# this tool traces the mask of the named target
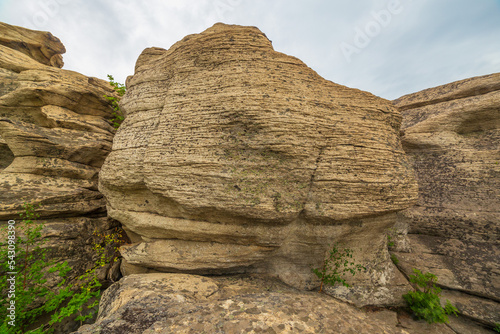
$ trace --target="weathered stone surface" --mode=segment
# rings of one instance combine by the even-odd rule
[[[91,234],[96,230],[102,233],[118,226],[117,222],[106,218],[105,200],[97,189],[98,172],[106,156],[110,152],[113,136],[115,131],[110,122],[113,110],[104,96],[114,94],[111,86],[105,81],[62,69],[62,55],[64,48],[60,41],[49,33],[35,31],[0,23],[0,187],[0,224],[12,219],[20,224],[21,220],[19,216],[24,202],[40,206],[36,211],[46,226],[41,234],[47,242],[43,245],[50,250],[49,257],[68,262],[74,269],[69,273],[70,278],[80,275],[93,265],[96,255],[91,244],[98,239]],[[6,235],[1,235],[3,243]]]
[[[491,329],[492,328],[487,326],[479,325],[471,320],[463,317],[455,317],[453,316],[449,318],[450,321],[448,325],[455,333],[466,334],[491,334],[496,332]]]
[[[36,62],[58,68],[62,68],[64,63],[63,62],[62,56],[66,51],[64,46],[58,38],[54,36],[49,32],[35,31],[20,27],[10,25],[0,22],[0,44],[10,49],[15,50],[24,54],[35,60]]]
[[[399,266],[409,275],[413,267],[436,274],[441,285],[452,290],[450,300],[455,300],[464,314],[491,325],[500,322],[500,237],[500,73],[463,80],[402,97],[394,102],[403,114],[402,133],[403,147],[411,158],[417,175],[420,190],[419,203],[401,214],[401,224],[407,224],[410,253],[403,253],[400,248],[396,255],[400,260]]]
[[[162,271],[184,271],[192,273],[268,272],[297,287],[310,288],[319,285],[310,268],[320,264],[329,245],[338,240],[354,250],[356,258],[368,267],[368,272],[355,277],[358,285],[369,289],[403,283],[391,263],[385,245],[385,230],[396,222],[394,212],[412,205],[417,195],[416,183],[399,141],[400,115],[390,102],[368,93],[338,85],[324,79],[296,58],[274,51],[270,41],[257,28],[217,24],[200,34],[188,36],[167,50],[156,48],[146,49],[138,59],[134,76],[127,78],[127,94],[122,98],[122,107],[128,116],[115,137],[113,148],[100,173],[100,191],[107,197],[110,216],[122,222],[135,244],[124,249],[124,258],[130,264]],[[371,303],[373,299],[367,296],[365,303]]]
[[[0,136],[0,170],[4,169],[11,164],[14,159],[14,157],[13,153],[10,149],[5,141]]]
[[[63,52],[64,48],[58,39],[49,34],[1,24],[0,65],[0,151],[3,159],[0,182],[6,191],[1,194],[0,220],[15,218],[23,202],[43,204],[42,217],[77,216],[105,213],[104,200],[97,190],[97,180],[99,169],[110,150],[114,131],[110,123],[112,109],[103,95],[113,95],[113,89],[105,81],[42,64]],[[39,59],[46,55],[45,62]],[[22,69],[17,65],[25,63]]]
[[[263,277],[205,277],[183,274],[162,274],[129,275],[111,286],[103,295],[100,306],[98,319],[95,324],[82,326],[75,334],[105,333],[109,334],[130,333],[266,333],[388,333],[415,334],[424,332],[429,333],[450,334],[455,333],[444,325],[429,325],[423,321],[416,322],[407,317],[402,327],[396,312],[387,311],[375,312],[362,311],[318,292],[306,292],[293,289],[276,280]]]

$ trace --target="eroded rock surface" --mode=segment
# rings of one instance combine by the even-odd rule
[[[62,68],[64,63],[62,56],[66,51],[64,46],[58,38],[54,36],[49,32],[37,31],[15,26],[0,22],[0,45],[6,46],[8,48],[22,53],[42,64],[52,66],[58,68]]]
[[[407,289],[407,285],[390,261],[386,247],[385,230],[395,223],[396,212],[412,205],[417,195],[416,179],[399,142],[400,115],[390,102],[365,92],[335,84],[322,78],[298,59],[275,51],[266,36],[256,28],[218,24],[200,34],[187,36],[168,50],[153,48],[144,50],[137,62],[134,76],[127,79],[127,92],[121,102],[127,118],[118,131],[110,154],[101,170],[99,190],[107,197],[109,216],[122,222],[134,243],[121,251],[128,264],[151,270],[204,274],[254,272],[269,273],[296,287],[311,288],[320,285],[311,272],[311,266],[319,266],[330,244],[338,240],[353,250],[357,260],[369,269],[356,277],[360,303],[396,303],[401,300],[401,293],[389,294],[389,286]]]
[[[47,227],[41,232],[46,239],[46,246],[52,250],[49,256],[68,261],[74,270],[69,273],[74,276],[81,274],[93,264],[92,242],[97,239],[91,234],[96,230],[100,232],[109,230],[119,225],[106,217],[105,200],[97,189],[98,172],[111,148],[114,131],[110,121],[113,110],[103,95],[113,95],[113,88],[105,81],[62,69],[62,54],[65,50],[63,44],[49,33],[31,30],[0,23],[0,187],[0,221],[4,223],[11,219],[20,224],[19,213],[24,202],[41,206],[36,210]]]
[[[394,102],[403,115],[402,132],[403,147],[411,158],[417,174],[420,191],[418,204],[402,213],[402,222],[407,224],[410,252],[396,252],[401,267],[408,275],[414,267],[438,275],[440,284],[451,291],[444,293],[466,315],[492,325],[500,322],[500,129],[500,73],[490,75],[467,79],[404,96]]]
[[[204,277],[192,275],[159,273],[139,275],[135,274],[126,277],[111,286],[102,296],[98,318],[95,324],[82,326],[75,334],[104,333],[108,334],[135,333],[282,333],[346,333],[361,334],[384,333],[415,334],[419,333],[440,334],[450,334],[455,333],[443,324],[431,325],[424,322],[415,322],[406,315],[400,316],[391,311],[371,312],[364,311],[317,292],[306,292],[293,289],[276,280],[263,277]]]

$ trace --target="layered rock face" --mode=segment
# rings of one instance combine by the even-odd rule
[[[418,204],[402,213],[402,220],[408,225],[410,253],[400,252],[396,253],[402,269],[407,273],[411,273],[411,268],[417,268],[437,274],[440,283],[447,289],[442,295],[455,303],[463,314],[493,325],[500,322],[500,149],[500,73],[473,78],[456,82],[404,96],[394,102],[403,115],[403,147],[412,160],[418,176],[420,195]]]
[[[64,63],[62,55],[66,52],[65,47],[58,38],[54,36],[49,32],[35,31],[20,27],[10,25],[0,22],[0,45],[4,46],[10,49],[18,51],[39,63],[57,68],[62,68]],[[10,66],[16,66],[14,63],[4,58],[2,64],[10,63]],[[19,64],[16,65],[18,66],[23,63],[23,59],[18,59]],[[17,54],[14,53],[9,56],[14,56]]]
[[[116,134],[112,152],[107,158],[100,173],[99,188],[108,200],[108,214],[123,224],[134,244],[121,250],[127,263],[123,271],[134,272],[150,270],[206,274],[253,272],[269,273],[296,287],[312,288],[318,285],[311,272],[311,266],[320,266],[328,246],[337,241],[354,250],[355,259],[367,267],[367,271],[356,277],[356,285],[362,290],[365,303],[395,302],[394,296],[388,296],[387,285],[405,284],[390,262],[386,248],[385,230],[394,224],[397,211],[412,206],[418,194],[413,172],[401,147],[399,137],[400,115],[390,102],[367,93],[335,84],[322,78],[298,59],[275,51],[266,36],[256,28],[217,24],[201,34],[187,36],[168,50],[156,48],[146,49],[138,59],[134,75],[127,80],[127,92],[121,102],[127,118]]]
[[[92,262],[92,234],[94,230],[103,231],[112,228],[113,224],[106,218],[105,201],[97,189],[97,179],[99,170],[111,148],[114,130],[110,123],[112,109],[103,95],[113,95],[112,87],[107,82],[62,69],[62,58],[61,53],[65,52],[63,44],[49,33],[30,30],[1,23],[0,28],[0,184],[2,188],[0,195],[0,221],[15,220],[20,223],[19,213],[24,202],[39,205],[40,220],[46,222],[46,227],[42,232],[47,239],[46,246],[55,251],[52,255],[68,261],[73,268],[72,275],[82,273]]]

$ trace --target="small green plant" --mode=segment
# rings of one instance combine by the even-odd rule
[[[392,261],[395,265],[398,265],[399,264],[399,260],[395,254],[391,254],[390,256]]]
[[[388,241],[387,244],[389,248],[391,248],[395,246],[395,244],[392,240],[392,237],[389,233],[387,236]]]
[[[439,296],[442,290],[434,284],[437,283],[437,276],[431,273],[423,273],[419,270],[414,268],[413,270],[415,274],[410,276],[410,281],[416,291],[410,291],[406,294],[403,297],[412,311],[417,318],[425,320],[429,323],[445,323],[449,322],[448,315],[453,314],[457,315],[458,309],[455,307],[447,300],[444,309],[441,305]]]
[[[94,266],[83,275],[78,278],[77,283],[67,283],[67,274],[71,269],[66,262],[59,263],[47,259],[46,251],[43,247],[44,241],[41,234],[44,224],[36,221],[39,216],[35,211],[35,206],[26,202],[23,206],[24,212],[19,213],[23,221],[14,227],[3,226],[2,230],[7,236],[8,242],[1,244],[0,293],[0,316],[3,321],[0,325],[0,332],[8,334],[13,333],[53,333],[53,325],[74,314],[78,314],[75,320],[82,322],[92,316],[99,301],[101,285],[97,278],[96,270],[110,262],[115,253],[109,255],[106,251],[108,245],[120,243],[121,236],[118,232],[107,235],[96,234],[102,242],[94,244],[94,249],[99,256]],[[56,289],[48,289],[46,284],[49,273],[56,273],[61,278]],[[36,329],[28,331],[26,330],[37,322],[38,317],[46,314],[52,314],[48,323]]]
[[[2,248],[0,252],[2,264],[0,282],[0,306],[0,316],[4,322],[0,324],[0,333],[19,333],[24,332],[25,328],[36,321],[37,317],[47,311],[47,303],[40,304],[40,300],[50,300],[50,304],[58,307],[68,295],[68,290],[64,288],[58,289],[58,292],[51,291],[43,284],[47,282],[46,274],[57,272],[61,279],[57,287],[62,287],[66,281],[66,275],[70,269],[67,262],[59,263],[46,260],[46,250],[42,247],[44,243],[40,233],[45,225],[35,222],[39,215],[35,211],[35,206],[24,202],[23,207],[24,211],[19,215],[23,219],[17,231],[6,226],[2,228],[8,239],[7,243],[2,243]]]
[[[353,259],[353,250],[346,248],[341,248],[339,243],[335,243],[325,259],[321,268],[312,269],[312,271],[321,281],[320,289],[319,292],[322,292],[323,285],[328,284],[334,286],[337,281],[347,288],[349,286],[344,277],[348,272],[353,276],[362,270],[367,270],[364,266],[355,263]]]
[[[500,333],[500,323],[496,323],[494,328],[494,332],[495,331],[499,333]]]
[[[109,245],[117,245],[122,244],[122,236],[120,232],[116,232],[108,234],[101,234],[94,230],[94,235],[98,237],[101,242],[93,244],[93,250],[98,254],[98,258],[92,267],[79,277],[78,276],[77,292],[74,293],[66,306],[58,310],[52,317],[49,325],[59,322],[69,316],[78,313],[78,316],[74,319],[82,325],[85,320],[93,317],[100,300],[101,293],[100,289],[102,285],[98,279],[97,270],[118,259],[115,255],[119,248],[115,246],[113,254],[108,254],[107,250]],[[84,312],[85,307],[88,311]]]
[[[115,81],[113,76],[108,74],[107,76],[110,84],[113,88],[119,97],[103,95],[109,101],[110,101],[114,110],[112,114],[113,116],[112,122],[115,129],[118,129],[124,119],[123,113],[121,111],[119,104],[120,99],[126,93],[126,88],[124,84],[119,83]]]

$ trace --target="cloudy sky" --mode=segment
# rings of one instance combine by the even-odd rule
[[[0,21],[33,29],[48,31],[60,38],[66,47],[65,68],[105,79],[107,74],[112,74],[120,82],[133,73],[136,59],[144,48],[153,46],[168,48],[187,34],[198,33],[218,22],[257,26],[272,40],[275,50],[298,57],[325,78],[337,83],[369,91],[384,98],[391,99],[427,88],[461,79],[500,71],[500,0],[309,0],[0,0]]]

